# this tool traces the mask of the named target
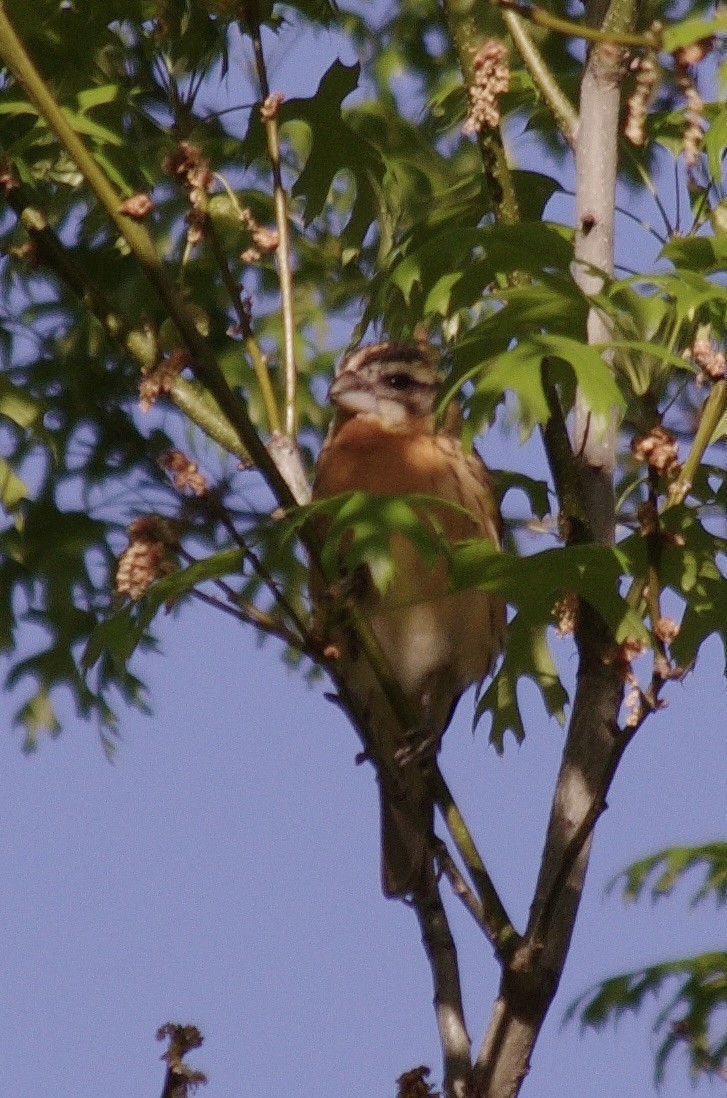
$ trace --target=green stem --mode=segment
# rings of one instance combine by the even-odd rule
[[[506,960],[520,943],[521,939],[511,922],[492,880],[483,862],[464,819],[438,767],[434,776],[434,783],[436,802],[441,812],[454,843],[463,859],[476,889],[482,905],[482,925],[500,960]]]
[[[661,35],[652,30],[639,34],[623,30],[615,26],[610,27],[607,19],[601,28],[559,17],[533,5],[516,0],[491,0],[496,6],[514,13],[536,25],[564,35],[581,38],[591,41],[608,43],[652,50],[661,50]]]
[[[573,145],[577,128],[578,114],[568,97],[564,94],[547,63],[527,31],[522,17],[513,10],[505,9],[503,13],[503,20],[509,31],[516,47],[536,87],[549,107],[560,129],[568,144]]]
[[[270,116],[262,115],[273,182],[273,194],[275,217],[278,234],[277,260],[281,298],[283,337],[284,411],[284,430],[291,437],[295,437],[297,422],[297,371],[295,357],[295,318],[288,205],[287,195],[282,182],[281,159],[277,112],[273,111]],[[261,36],[260,23],[256,0],[249,0],[246,11],[263,107],[271,96]]]
[[[252,364],[265,409],[269,427],[271,432],[280,431],[281,427],[275,395],[266,361],[253,334],[249,316],[241,299],[239,287],[230,268],[227,257],[211,218],[207,216],[205,226],[205,233],[238,321],[238,326],[243,338],[243,346]]]
[[[699,421],[689,453],[677,477],[670,487],[669,496],[663,508],[664,512],[676,504],[682,502],[689,491],[705,452],[711,442],[715,430],[727,406],[727,379],[721,379],[715,383],[702,408]]]

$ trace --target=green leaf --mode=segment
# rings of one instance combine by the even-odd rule
[[[523,678],[531,679],[540,692],[547,714],[563,725],[565,720],[564,706],[568,703],[568,696],[560,680],[549,649],[545,624],[534,624],[525,613],[519,612],[508,625],[507,638],[502,664],[490,684],[478,699],[474,720],[475,727],[485,715],[491,714],[490,740],[500,755],[504,749],[504,738],[509,730],[520,743],[525,737],[525,730],[520,711],[517,690],[519,680]]]
[[[0,504],[7,513],[12,513],[24,499],[29,499],[30,495],[28,487],[16,474],[10,465],[4,458],[0,458]]]
[[[650,635],[642,620],[619,594],[620,579],[625,575],[641,574],[645,563],[643,545],[633,538],[616,547],[593,544],[575,545],[546,550],[528,557],[518,557],[513,554],[496,551],[486,542],[471,541],[455,546],[452,552],[452,573],[457,589],[475,587],[499,593],[511,604],[526,613],[530,621],[544,625],[552,623],[555,603],[567,592],[573,592],[597,610],[613,632],[617,643],[632,637],[650,645]]]
[[[55,714],[49,697],[44,689],[40,689],[21,707],[14,720],[14,725],[21,727],[24,731],[25,736],[23,750],[29,753],[37,749],[39,736],[45,733],[55,737],[60,731],[60,724]]]
[[[79,109],[83,114],[98,106],[105,105],[115,101],[119,96],[121,92],[121,88],[119,84],[113,83],[83,89],[77,94],[77,101]]]
[[[21,428],[30,430],[42,423],[43,416],[46,409],[42,402],[12,382],[4,375],[0,374],[0,415],[9,419]]]
[[[541,520],[550,513],[550,498],[548,485],[546,481],[538,480],[518,472],[506,470],[499,470],[497,474],[497,486],[501,501],[509,491],[522,491],[527,499],[532,512]]]
[[[717,185],[721,184],[723,177],[723,171],[722,164],[727,143],[727,107],[723,107],[707,129],[704,139],[704,143],[709,171],[712,178]]]
[[[666,26],[663,32],[662,43],[663,49],[667,52],[672,52],[681,47],[721,34],[727,33],[727,14],[719,11],[708,18],[696,18],[688,19]]]
[[[631,864],[609,883],[609,890],[619,884],[623,885],[623,896],[626,901],[637,901],[648,886],[652,901],[669,895],[685,876],[695,871],[702,871],[703,882],[691,897],[692,907],[710,897],[714,898],[719,905],[727,902],[727,842],[717,841],[697,846],[670,847]]]
[[[403,536],[414,546],[427,567],[434,567],[436,561],[449,554],[447,545],[438,532],[440,525],[437,513],[443,509],[464,510],[457,505],[434,497],[419,494],[380,496],[361,491],[354,491],[316,503],[305,509],[308,520],[323,528],[323,515],[328,517],[321,552],[321,565],[332,580],[343,573],[350,576],[361,566],[367,569],[378,591],[385,591],[393,578],[394,570],[391,553],[392,536]]]
[[[673,238],[662,249],[661,256],[670,260],[676,268],[684,268],[706,274],[710,274],[723,270],[727,262],[727,234],[720,234],[716,236],[694,236],[683,238]]]

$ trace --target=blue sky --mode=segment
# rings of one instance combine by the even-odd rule
[[[12,1098],[37,1098],[52,1076],[56,1093],[82,1098],[156,1094],[162,1077],[154,1031],[166,1020],[196,1023],[207,1038],[195,1061],[211,1078],[206,1094],[389,1095],[399,1072],[421,1062],[439,1066],[429,974],[412,912],[380,896],[375,785],[370,768],[353,766],[357,743],[341,714],[280,664],[271,644],[261,649],[235,623],[196,606],[163,624],[165,656],[147,658],[144,668],[156,699],[153,719],[127,715],[116,764],[107,763],[91,729],[69,720],[64,736],[26,759],[15,736],[3,735],[0,871],[3,1084]],[[623,864],[664,844],[701,841],[721,835],[726,763],[720,652],[708,651],[702,671],[671,691],[671,707],[648,724],[629,749],[599,825],[588,884],[568,968],[523,1093],[556,1098],[614,1098],[651,1093],[651,1041],[643,1018],[583,1039],[575,1025],[561,1029],[562,1009],[595,979],[640,964],[718,946],[720,919],[710,907],[688,912],[683,897],[626,909],[602,888]],[[563,733],[529,706],[531,735],[499,760],[483,735],[469,733],[470,698],[465,698],[446,739],[442,762],[507,904],[523,926]],[[449,904],[460,948],[473,1039],[480,1038],[498,971],[487,946],[455,905]],[[693,1093],[676,1057],[662,1092],[665,1098]]]

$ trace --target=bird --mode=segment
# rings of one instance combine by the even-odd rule
[[[377,747],[386,742],[399,762],[401,790],[378,774],[381,801],[382,889],[387,897],[404,897],[425,891],[433,878],[434,803],[432,763],[461,694],[490,672],[505,642],[505,604],[498,595],[479,589],[453,591],[446,556],[448,547],[471,539],[484,539],[500,549],[502,525],[492,477],[478,453],[463,448],[459,408],[451,404],[441,426],[435,416],[439,383],[436,351],[430,344],[382,341],[357,348],[341,360],[328,393],[334,415],[316,464],[313,486],[314,502],[357,490],[379,497],[419,494],[445,501],[412,504],[433,535],[443,537],[442,553],[432,565],[405,534],[395,531],[390,536],[391,580],[381,592],[368,577],[350,577],[348,594],[368,623],[398,686],[419,718],[416,727],[402,730],[350,628],[320,577],[311,581],[311,595],[319,626],[328,636],[349,690],[355,693],[365,716],[370,757],[376,763]],[[345,573],[345,548],[339,549]]]

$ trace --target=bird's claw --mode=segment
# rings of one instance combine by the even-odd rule
[[[409,742],[396,750],[395,755],[396,762],[403,767],[408,766],[415,762],[430,763],[434,761],[439,747],[439,737],[431,734],[422,737],[422,729],[414,729],[408,733],[407,738]]]

